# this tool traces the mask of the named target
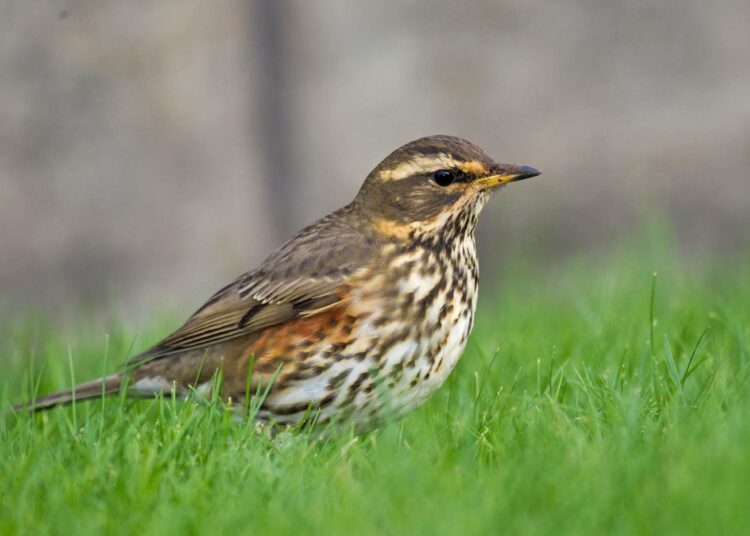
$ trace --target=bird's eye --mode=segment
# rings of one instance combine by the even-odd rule
[[[447,186],[453,183],[455,179],[453,172],[445,169],[441,169],[434,173],[434,180],[438,185],[443,186]]]

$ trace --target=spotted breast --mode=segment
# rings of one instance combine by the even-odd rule
[[[309,374],[288,377],[268,397],[259,414],[262,419],[294,425],[313,407],[318,424],[332,420],[353,421],[360,429],[367,429],[389,417],[399,417],[415,409],[443,384],[462,354],[472,327],[478,292],[478,264],[473,230],[485,199],[472,210],[455,214],[446,222],[434,222],[445,232],[420,234],[417,230],[406,231],[404,241],[396,234],[379,247],[380,269],[362,274],[362,282],[355,283],[345,310],[338,312],[337,325],[347,325],[344,344],[328,338],[306,348]]]

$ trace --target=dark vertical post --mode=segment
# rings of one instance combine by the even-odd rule
[[[291,137],[290,86],[288,78],[286,37],[287,33],[284,19],[285,3],[277,0],[256,0],[256,10],[251,10],[252,23],[255,29],[253,42],[258,63],[256,86],[258,90],[258,106],[260,150],[262,155],[264,176],[273,218],[272,223],[278,235],[275,239],[285,239],[294,231],[289,214],[295,207],[294,168],[295,154]]]

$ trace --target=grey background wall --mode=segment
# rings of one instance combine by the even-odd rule
[[[545,171],[544,177],[504,191],[487,210],[480,232],[480,252],[489,267],[509,249],[554,259],[600,247],[637,232],[643,218],[656,214],[673,227],[684,249],[724,253],[749,246],[750,212],[750,3],[742,1],[658,0],[518,0],[439,3],[420,0],[398,3],[324,1],[223,1],[7,0],[0,4],[0,308],[55,311],[73,304],[141,313],[150,309],[190,309],[228,279],[253,266],[296,229],[352,198],[365,174],[392,149],[411,139],[431,133],[454,133],[475,141],[501,160],[533,165]]]

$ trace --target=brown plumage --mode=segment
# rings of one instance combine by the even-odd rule
[[[369,428],[387,416],[400,416],[418,406],[442,384],[461,354],[472,326],[478,287],[478,270],[474,234],[477,218],[493,190],[507,183],[540,174],[533,168],[499,164],[473,144],[452,136],[430,136],[404,145],[383,160],[368,176],[354,201],[301,231],[256,268],[217,292],[182,327],[147,351],[132,358],[120,373],[79,386],[74,390],[48,395],[24,407],[42,408],[117,392],[126,384],[129,395],[148,396],[173,389],[183,397],[195,390],[208,394],[215,385],[213,378],[221,371],[221,396],[235,404],[243,404],[246,392],[257,393],[270,385],[256,418],[280,424],[297,424],[312,412],[319,423],[333,420],[354,423],[359,429]]]

